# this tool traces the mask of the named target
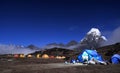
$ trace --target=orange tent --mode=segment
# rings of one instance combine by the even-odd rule
[[[51,59],[52,57],[52,59],[56,57],[52,56],[50,56]]]
[[[18,58],[20,56],[18,54],[14,54],[14,58]]]
[[[43,53],[42,58],[47,59],[50,57],[46,54],[44,54]]]

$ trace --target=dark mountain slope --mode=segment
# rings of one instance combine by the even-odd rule
[[[97,50],[99,54],[100,53],[103,57],[103,58],[107,60],[110,59],[113,54],[120,54],[120,43],[116,43],[116,44],[106,46],[98,48]]]
[[[41,51],[37,51],[33,53],[32,54],[32,55],[41,54],[46,54],[54,56],[69,56],[74,54],[74,51],[69,49],[57,48],[53,48],[51,49],[46,49]]]

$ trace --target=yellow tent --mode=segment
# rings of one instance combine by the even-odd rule
[[[44,54],[43,53],[42,58],[47,59],[50,57],[46,54]]]
[[[30,55],[27,55],[28,58],[32,58],[32,55],[28,54]]]
[[[60,56],[56,56],[56,59],[62,59],[62,57]]]
[[[37,56],[35,57],[40,58],[41,54],[37,54]]]
[[[26,56],[24,54],[20,54],[20,58],[24,58]]]
[[[63,56],[60,58],[64,59],[67,57]]]

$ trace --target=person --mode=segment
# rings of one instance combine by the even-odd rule
[[[79,60],[77,58],[76,63],[79,63]]]
[[[74,63],[76,63],[75,59],[71,59],[70,63],[76,64]]]

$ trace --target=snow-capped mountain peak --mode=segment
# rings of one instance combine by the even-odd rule
[[[67,44],[62,44],[52,43],[45,46],[43,48],[47,49],[56,48],[61,48],[74,49],[84,49],[88,48],[91,49],[95,49],[101,46],[101,44],[105,42],[107,39],[106,40],[105,36],[102,36],[100,30],[96,28],[92,28],[85,36],[80,42],[77,42],[73,40],[71,41]]]
[[[96,48],[100,47],[103,42],[107,41],[108,40],[104,37],[106,36],[102,36],[100,31],[98,31],[100,30],[96,28],[92,28],[81,41],[81,44],[85,44],[83,45],[87,46],[87,48],[95,49]]]
[[[86,34],[88,35],[93,34],[91,35],[97,36],[101,36],[101,31],[100,33],[99,29],[95,28],[93,28]]]

